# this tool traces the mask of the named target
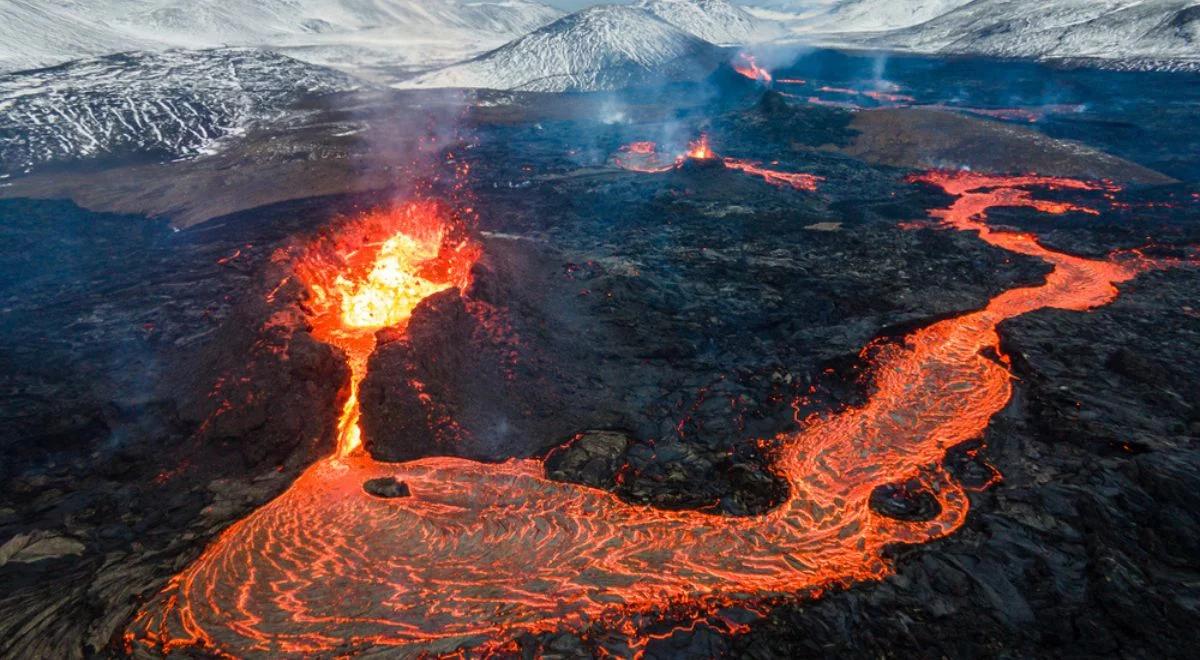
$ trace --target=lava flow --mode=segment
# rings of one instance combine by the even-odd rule
[[[771,185],[791,187],[796,190],[815,191],[822,177],[804,173],[792,173],[768,168],[761,164],[753,161],[728,157],[718,157],[711,147],[707,134],[702,134],[699,138],[689,143],[687,151],[671,160],[662,156],[654,142],[635,142],[621,147],[611,160],[613,164],[627,170],[648,173],[660,173],[681,167],[690,161],[702,163],[718,162],[725,167],[759,177]]]
[[[817,89],[818,92],[837,94],[847,96],[862,96],[873,100],[882,104],[905,105],[913,103],[916,99],[911,96],[897,93],[874,90],[860,90],[847,88],[827,86],[823,86]]]
[[[138,614],[128,640],[161,651],[185,648],[223,656],[339,656],[390,647],[396,655],[512,650],[513,640],[524,633],[583,629],[597,621],[635,637],[641,634],[631,622],[667,609],[699,617],[725,605],[756,603],[889,575],[885,550],[894,543],[921,543],[952,533],[962,524],[970,504],[963,490],[940,465],[948,448],[979,437],[1013,392],[997,332],[999,322],[1046,307],[1084,311],[1114,301],[1116,287],[1153,263],[1129,258],[1088,259],[1047,249],[1032,235],[989,228],[984,217],[992,206],[1024,206],[1059,214],[1076,207],[1034,200],[1030,187],[1092,189],[1092,183],[1042,177],[1005,177],[935,172],[917,178],[958,197],[951,207],[931,213],[944,229],[974,232],[988,244],[1048,261],[1054,268],[1041,285],[1008,289],[981,309],[916,330],[901,344],[884,344],[873,361],[874,390],[865,405],[803,420],[799,429],[779,437],[774,467],[790,484],[788,500],[764,515],[735,518],[694,511],[668,511],[626,503],[606,491],[547,479],[541,461],[528,459],[490,465],[446,456],[386,465],[348,447],[307,470],[286,493],[228,529]],[[328,241],[336,254],[318,262],[345,270],[306,269],[318,300],[313,325],[355,359],[370,345],[361,331],[402,319],[421,295],[461,280],[471,251],[435,232],[391,245],[357,239]],[[925,523],[881,516],[868,505],[874,488],[916,479],[928,484],[941,512]],[[409,485],[410,497],[381,500],[363,491],[364,480],[391,476]]]

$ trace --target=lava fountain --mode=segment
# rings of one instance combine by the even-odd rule
[[[979,437],[1013,391],[997,329],[1002,321],[1043,308],[1085,311],[1115,300],[1117,285],[1155,263],[1123,256],[1091,260],[1047,249],[1032,235],[994,229],[983,221],[992,206],[1023,206],[1058,214],[1076,207],[1036,200],[1031,188],[1093,189],[1095,185],[1073,180],[934,172],[917,178],[957,197],[952,206],[930,213],[943,229],[972,232],[992,246],[1046,260],[1054,268],[1042,284],[1005,290],[981,309],[913,331],[902,343],[882,345],[872,360],[874,390],[864,405],[810,418],[779,438],[773,466],[790,484],[787,500],[766,514],[735,518],[695,511],[668,511],[627,503],[607,491],[547,479],[541,460],[525,459],[491,465],[447,456],[385,465],[348,446],[306,471],[287,492],[228,529],[140,612],[128,631],[128,642],[161,652],[176,650],[235,657],[340,656],[369,651],[408,655],[515,650],[513,640],[524,633],[585,629],[597,622],[637,639],[642,634],[633,622],[663,611],[699,617],[730,604],[756,604],[889,575],[886,549],[894,543],[921,543],[953,533],[963,523],[970,505],[963,488],[941,467],[947,448]],[[390,233],[329,237],[310,266],[299,269],[314,293],[313,327],[355,359],[370,348],[364,332],[404,318],[422,294],[463,281],[473,251],[431,227],[389,246]],[[868,506],[873,489],[914,479],[927,483],[941,507],[934,519],[918,523],[886,517]],[[363,492],[364,480],[390,476],[408,483],[412,496],[384,500]],[[409,217],[422,227],[426,214],[416,207]]]
[[[768,85],[772,82],[772,74],[766,69],[759,65],[755,56],[743,52],[738,55],[736,60],[732,64],[735,71],[745,77],[754,80],[764,83]]]
[[[688,150],[685,155],[686,156],[680,160],[689,159],[700,161],[706,161],[715,158],[715,154],[711,148],[708,136],[707,134],[701,134],[699,138],[688,145]]]
[[[375,331],[404,323],[421,299],[453,286],[464,287],[479,249],[461,236],[456,224],[446,222],[449,211],[434,201],[412,202],[389,210],[366,213],[334,234],[316,240],[296,266],[296,273],[309,289],[313,337],[343,350],[351,371],[350,388],[338,423],[337,456],[345,458],[361,446],[358,391],[375,345]]]

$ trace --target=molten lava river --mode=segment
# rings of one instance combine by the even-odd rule
[[[138,613],[126,636],[131,645],[153,652],[187,649],[225,656],[340,655],[384,647],[399,655],[505,651],[521,633],[583,629],[597,621],[637,639],[636,621],[669,609],[676,616],[701,616],[731,604],[746,607],[889,575],[884,549],[891,543],[921,543],[953,533],[963,522],[970,504],[962,488],[939,467],[947,448],[978,437],[1011,397],[1010,375],[998,342],[997,323],[1044,307],[1085,311],[1115,300],[1116,287],[1153,264],[1138,258],[1086,259],[1049,250],[1032,235],[988,228],[984,215],[996,205],[1030,207],[1054,214],[1080,208],[1034,199],[1030,188],[1093,189],[1098,185],[1062,179],[933,172],[914,179],[939,186],[957,198],[951,207],[930,214],[943,228],[973,232],[990,245],[1048,261],[1054,270],[1041,285],[1007,290],[979,310],[916,330],[903,343],[884,347],[873,366],[875,390],[865,405],[811,418],[781,438],[774,468],[791,484],[787,501],[765,514],[741,519],[692,511],[668,511],[626,503],[604,490],[546,479],[541,461],[527,458],[494,465],[441,456],[392,465],[374,461],[359,446],[357,390],[378,328],[403,324],[417,302],[433,292],[464,284],[479,250],[439,221],[445,212],[434,205],[413,204],[395,212],[367,216],[335,237],[318,239],[296,271],[312,292],[314,334],[346,351],[353,373],[336,453],[309,468],[286,493],[230,527]],[[867,505],[873,488],[915,478],[933,487],[942,512],[927,522],[902,521],[877,514]],[[365,480],[392,476],[408,484],[412,496],[383,500],[363,491]]]

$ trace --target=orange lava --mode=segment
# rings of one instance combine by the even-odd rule
[[[915,102],[915,98],[911,96],[889,92],[873,90],[862,91],[854,89],[828,86],[823,86],[817,89],[820,92],[831,93],[850,96],[861,96],[869,98],[881,103],[888,103],[898,105],[904,105]]]
[[[745,77],[768,84],[772,82],[772,76],[769,71],[758,64],[755,56],[745,53],[739,53],[737,60],[732,63],[733,68],[740,74]]]
[[[136,616],[127,639],[161,651],[185,648],[236,657],[341,656],[388,647],[393,654],[512,650],[512,640],[524,632],[583,629],[596,620],[638,637],[633,615],[650,615],[668,606],[700,616],[728,603],[754,603],[887,576],[891,570],[883,552],[892,543],[923,543],[950,534],[962,524],[970,504],[963,490],[940,465],[948,448],[978,437],[1011,397],[1011,378],[999,355],[998,323],[1046,307],[1084,311],[1113,301],[1117,285],[1146,267],[1137,261],[1085,259],[1048,250],[1030,235],[989,228],[983,217],[995,205],[1066,211],[1033,198],[1028,187],[1093,189],[1093,184],[1043,177],[996,177],[935,172],[918,177],[958,197],[951,207],[931,214],[944,228],[972,232],[996,247],[1043,259],[1055,268],[1043,284],[1004,291],[980,310],[927,326],[898,343],[881,346],[873,362],[875,390],[865,405],[803,420],[797,430],[781,436],[773,468],[790,483],[788,500],[761,516],[733,518],[692,511],[667,511],[625,503],[606,491],[548,480],[538,459],[489,464],[442,456],[393,465],[375,462],[361,452],[340,453],[309,468],[286,493],[228,529]],[[385,245],[371,241],[314,270],[325,274],[314,283],[329,294],[315,307],[314,326],[353,358],[369,341],[345,314],[360,294],[383,282],[401,281],[406,302],[431,286],[448,286],[464,275],[457,258],[427,261],[434,245],[448,246],[435,232],[398,251],[406,275],[375,274]],[[873,488],[916,478],[931,486],[942,512],[928,522],[904,522],[877,514],[867,505]],[[394,476],[409,485],[411,497],[381,500],[362,491],[365,479]],[[392,307],[368,304],[370,324],[398,317],[373,311]],[[339,262],[352,272],[322,270]]]
[[[810,96],[803,100],[809,104],[813,105],[837,108],[853,111],[863,110],[863,106],[847,101],[843,101],[829,100],[814,96]],[[800,98],[793,95],[788,95],[796,98]]]
[[[408,203],[389,210],[364,214],[332,236],[326,236],[314,242],[296,266],[296,272],[310,291],[312,334],[318,340],[337,346],[344,352],[351,371],[350,387],[338,425],[337,456],[345,458],[361,446],[358,394],[360,384],[366,373],[368,358],[375,349],[375,331],[404,323],[421,300],[447,288],[466,285],[471,267],[478,256],[478,248],[454,233],[452,225],[446,221],[448,211],[433,201]]]
[[[723,161],[726,167],[744,172],[751,175],[760,177],[772,185],[789,186],[797,190],[813,192],[817,190],[818,183],[824,180],[824,177],[803,173],[791,173],[767,168],[751,161],[731,158],[726,157]]]
[[[657,144],[653,142],[635,142],[621,147],[611,160],[613,164],[627,170],[648,173],[662,173],[682,166],[689,160],[706,162],[716,160],[718,157],[711,147],[707,134],[701,134],[699,138],[689,143],[688,150],[671,161],[663,158],[657,149]],[[753,161],[722,156],[719,161],[727,168],[743,172],[764,179],[767,183],[778,186],[787,186],[804,191],[815,191],[824,177],[803,173],[792,173],[768,168],[761,164]]]
[[[715,155],[711,148],[707,134],[701,134],[698,139],[690,143],[685,157],[696,160],[708,160],[714,158]]]

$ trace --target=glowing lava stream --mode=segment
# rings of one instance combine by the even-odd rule
[[[582,628],[601,617],[619,629],[626,616],[673,604],[697,614],[730,603],[752,603],[767,597],[812,593],[829,586],[880,578],[891,570],[881,554],[889,543],[919,543],[949,534],[963,523],[969,504],[964,492],[939,466],[947,448],[978,437],[1011,397],[1010,373],[984,350],[999,351],[997,323],[1045,307],[1084,311],[1113,301],[1116,284],[1133,278],[1146,263],[1085,259],[1048,250],[1031,235],[990,229],[982,220],[989,207],[1025,206],[1059,214],[1074,207],[1034,200],[1025,187],[1092,188],[1089,184],[1061,179],[933,173],[919,177],[959,197],[950,208],[930,214],[948,228],[976,232],[988,244],[1048,261],[1055,268],[1042,285],[1012,289],[993,298],[985,308],[917,330],[901,345],[884,346],[873,370],[876,390],[865,405],[805,420],[800,431],[784,435],[774,468],[791,484],[789,498],[776,509],[756,517],[734,518],[689,511],[667,511],[625,503],[603,490],[549,480],[537,459],[488,464],[441,456],[398,464],[378,463],[359,450],[314,464],[286,493],[228,529],[137,616],[128,639],[162,651],[190,646],[234,656],[341,655],[385,646],[400,654],[449,653],[461,648],[502,649],[522,632]],[[929,522],[905,522],[875,514],[867,504],[874,487],[915,477],[934,485],[942,512]],[[412,497],[380,500],[362,491],[364,480],[391,475],[410,485]],[[348,280],[341,293],[355,296],[363,279]]]

